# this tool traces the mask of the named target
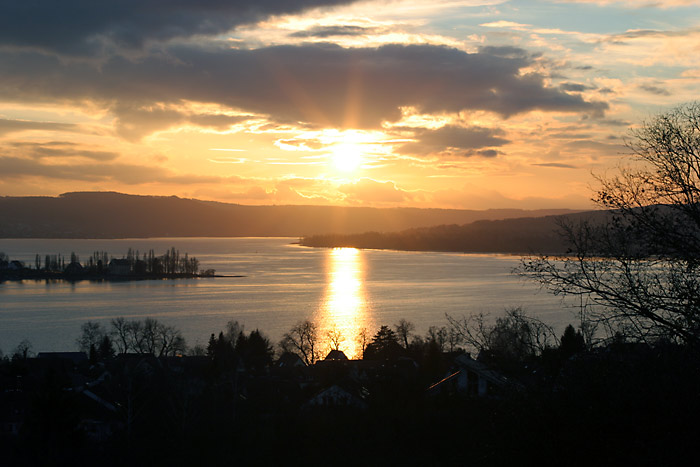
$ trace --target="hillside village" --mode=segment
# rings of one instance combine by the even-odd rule
[[[691,413],[697,413],[698,355],[672,343],[638,344],[619,338],[590,347],[573,327],[538,353],[511,343],[472,355],[460,349],[449,350],[444,341],[416,338],[405,348],[396,332],[384,325],[366,346],[363,359],[349,359],[340,349],[331,349],[316,361],[307,361],[299,352],[275,351],[260,331],[212,334],[207,347],[183,353],[177,345],[160,351],[154,346],[116,354],[118,335],[109,346],[104,339],[91,345],[88,352],[41,352],[34,357],[28,344],[0,362],[0,442],[5,458],[21,464],[90,465],[213,463],[234,459],[242,463],[317,463],[337,455],[341,464],[368,460],[413,464],[464,462],[464,456],[494,464],[514,458],[533,459],[545,454],[545,462],[577,456],[577,460],[592,460],[600,456],[622,462],[640,460],[666,463],[691,447],[682,443],[698,430]],[[579,440],[596,438],[596,452],[588,451]],[[662,446],[678,443],[678,450],[667,454]]]

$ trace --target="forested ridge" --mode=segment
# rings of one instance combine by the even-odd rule
[[[303,238],[302,245],[314,247],[350,247],[372,249],[389,249],[411,251],[441,251],[479,253],[501,253],[528,254],[534,252],[544,252],[552,254],[566,254],[569,244],[560,233],[559,227],[562,222],[580,222],[586,220],[603,220],[609,213],[593,211],[559,216],[531,217],[497,220],[481,220],[462,225],[441,225],[386,233],[374,231],[349,235],[337,234],[315,235]]]
[[[80,192],[63,194],[56,197],[0,197],[0,238],[110,238],[167,237],[303,236],[318,234],[339,233],[344,234],[359,233],[372,230],[387,232],[445,224],[463,224],[482,219],[500,219],[529,216],[541,216],[571,212],[563,209],[530,211],[515,209],[467,210],[439,209],[346,207],[338,206],[253,206],[161,196],[140,196],[109,192]]]

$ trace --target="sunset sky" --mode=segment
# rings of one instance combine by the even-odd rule
[[[364,1],[334,0],[153,0],[10,0],[0,3],[0,195],[55,195],[70,191],[117,191],[126,193],[176,196],[249,204],[321,204],[463,208],[589,208],[595,174],[604,174],[624,160],[630,129],[659,112],[698,98],[700,83],[700,1],[612,1],[384,0]]]

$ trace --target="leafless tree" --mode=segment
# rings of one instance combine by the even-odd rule
[[[187,347],[184,338],[179,330],[172,326],[170,326],[159,323],[157,327],[157,352],[158,356],[174,356],[183,354],[186,350]]]
[[[13,352],[13,359],[20,359],[25,360],[33,355],[32,349],[32,345],[30,341],[24,338],[17,346]]]
[[[340,350],[341,345],[345,338],[342,333],[338,328],[335,327],[329,330],[328,330],[326,334],[330,350]]]
[[[571,245],[571,255],[563,259],[544,256],[535,256],[525,259],[519,269],[520,273],[537,281],[555,294],[583,296],[597,307],[593,319],[608,329],[622,331],[629,337],[644,340],[663,338],[676,340],[697,346],[700,342],[700,103],[691,103],[657,116],[634,131],[627,145],[631,152],[629,165],[620,168],[617,175],[598,178],[601,187],[594,198],[597,204],[608,211],[596,221],[562,223],[562,233]]]
[[[437,345],[441,352],[445,350],[445,347],[447,342],[448,334],[449,334],[447,328],[445,327],[430,326],[426,335],[426,341],[431,342]]]
[[[367,347],[370,341],[371,337],[369,332],[366,327],[361,327],[356,337],[356,341],[359,345],[362,353],[361,357],[364,358],[364,354]]]
[[[81,325],[81,333],[80,337],[76,339],[76,343],[80,351],[89,353],[91,349],[97,349],[100,345],[106,333],[100,323],[91,321],[87,321]]]
[[[482,313],[456,318],[446,314],[449,329],[442,332],[446,339],[451,334],[454,340],[458,340],[477,353],[497,353],[513,359],[519,359],[531,356],[539,355],[557,341],[557,337],[553,329],[540,320],[526,315],[520,307],[505,309],[505,315],[492,320]],[[441,338],[435,330],[436,339]]]
[[[111,320],[111,332],[114,341],[117,347],[117,351],[120,353],[124,353],[128,352],[130,348],[129,341],[129,323],[124,317],[118,317]]]
[[[166,325],[152,318],[147,318],[142,321],[129,321],[120,316],[111,321],[112,335],[117,346],[118,351],[122,353],[131,352],[143,354],[150,354],[160,357],[177,355],[186,351],[186,344],[180,330],[172,326]]]
[[[393,326],[396,332],[398,339],[405,349],[408,349],[409,343],[409,339],[411,335],[415,328],[414,324],[402,318],[398,323]]]
[[[298,323],[291,328],[283,337],[279,344],[280,348],[286,352],[297,353],[307,365],[311,365],[317,361],[319,357],[318,352],[318,343],[317,326],[309,320],[305,320]]]

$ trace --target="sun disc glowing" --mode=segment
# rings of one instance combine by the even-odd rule
[[[343,172],[351,172],[356,170],[362,163],[362,149],[360,145],[352,143],[342,143],[333,147],[332,152],[332,160],[336,169]]]

